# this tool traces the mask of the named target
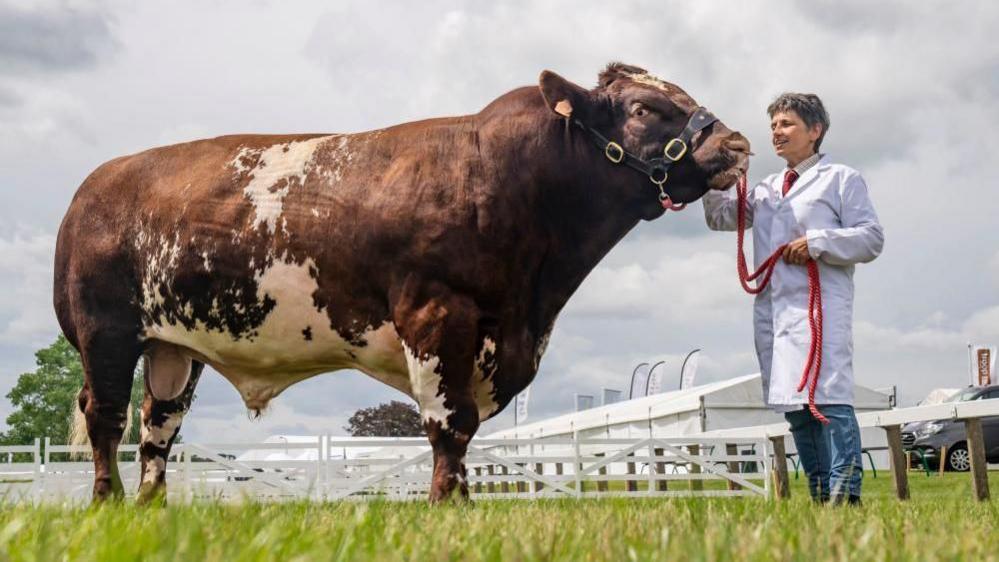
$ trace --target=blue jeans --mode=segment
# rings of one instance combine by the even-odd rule
[[[848,405],[821,405],[817,408],[830,422],[827,426],[815,419],[807,408],[784,414],[789,423],[801,464],[809,481],[809,488],[812,498],[818,501],[831,499],[841,501],[850,496],[859,497],[861,493],[862,465],[860,432],[853,407]]]

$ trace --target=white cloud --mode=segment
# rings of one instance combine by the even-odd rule
[[[876,349],[884,353],[894,353],[902,351],[910,352],[914,351],[936,353],[959,347],[967,341],[960,333],[937,329],[927,328],[908,330],[902,328],[879,326],[863,321],[858,321],[855,325],[855,339],[863,342],[865,346]]]
[[[9,236],[0,236],[0,343],[21,345],[27,348],[49,345],[58,328],[53,311],[52,300],[53,257],[55,245],[55,236],[47,233],[20,231]]]
[[[12,102],[0,105],[0,122],[4,127],[0,140],[0,149],[3,153],[31,157],[31,150],[37,150],[41,147],[51,149],[68,144],[94,142],[92,124],[81,101],[75,96],[63,90],[40,86],[24,79],[0,80],[0,85],[7,93]]]
[[[260,441],[271,435],[305,435],[340,434],[352,412],[340,412],[318,415],[301,413],[290,401],[274,400],[261,418],[253,419],[244,411],[234,412],[232,403],[219,406],[194,407],[184,421],[183,433],[188,440],[207,441],[219,443],[240,443]]]
[[[999,343],[999,306],[992,306],[975,312],[963,325],[962,333],[967,337],[967,341],[987,343],[995,345]]]
[[[598,265],[580,288],[569,308],[572,314],[579,316],[595,316],[616,315],[662,321],[686,322],[697,319],[715,318],[732,312],[750,302],[749,297],[742,295],[737,280],[733,256],[717,252],[663,254],[650,251],[646,260],[616,267],[608,265]],[[661,248],[677,247],[666,241]],[[645,244],[651,247],[659,243],[650,241]]]
[[[987,263],[986,268],[990,275],[990,279],[995,287],[999,289],[999,250],[997,250]]]

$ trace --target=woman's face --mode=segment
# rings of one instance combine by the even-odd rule
[[[799,115],[795,111],[776,112],[771,119],[772,141],[776,154],[787,161],[789,166],[793,166],[812,155],[814,151],[814,142],[818,139],[821,132],[821,125],[817,124],[809,129]]]

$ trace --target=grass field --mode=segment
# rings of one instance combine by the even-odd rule
[[[231,504],[205,503],[141,509],[128,504],[100,508],[8,505],[0,509],[0,560],[206,560],[217,561],[298,560],[506,560],[517,561],[552,560],[804,561],[849,560],[895,561],[908,560],[999,560],[999,500],[981,503],[971,500],[969,476],[956,474],[928,477],[911,473],[912,501],[895,501],[887,474],[865,479],[865,505],[859,508],[816,506],[808,502],[802,480],[793,481],[793,499],[785,504],[746,498],[733,499],[480,501],[470,506],[429,507],[424,503],[351,503]],[[999,474],[992,474],[992,490],[999,493]]]

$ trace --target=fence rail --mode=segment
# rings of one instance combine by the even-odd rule
[[[988,500],[990,496],[987,469],[987,462],[982,425],[982,418],[999,417],[999,399],[984,399],[861,413],[857,415],[859,428],[882,428],[886,434],[896,496],[902,500],[909,499],[908,473],[909,463],[901,438],[901,426],[913,422],[947,420],[960,421],[965,425],[966,441],[970,459],[970,470],[973,496],[979,500]],[[706,432],[702,436],[725,440],[768,439],[777,459],[784,456],[786,437],[789,431],[787,422],[768,425],[729,429]],[[790,496],[786,463],[775,463],[775,498],[785,498]]]
[[[467,481],[472,498],[740,496],[770,496],[770,451],[767,439],[736,441],[706,438],[582,439],[524,439],[473,440],[466,457]],[[347,440],[333,436],[321,436],[311,443],[180,443],[173,446],[167,468],[167,486],[170,499],[216,498],[227,500],[257,499],[266,501],[296,499],[361,501],[376,498],[393,500],[424,499],[429,490],[433,466],[433,454],[425,438],[386,440]],[[94,478],[90,447],[51,444],[48,439],[30,446],[0,447],[0,457],[23,462],[0,463],[0,497],[10,501],[88,501]],[[119,470],[128,495],[137,490],[140,471],[136,445],[119,446]],[[269,451],[295,457],[261,460]]]

